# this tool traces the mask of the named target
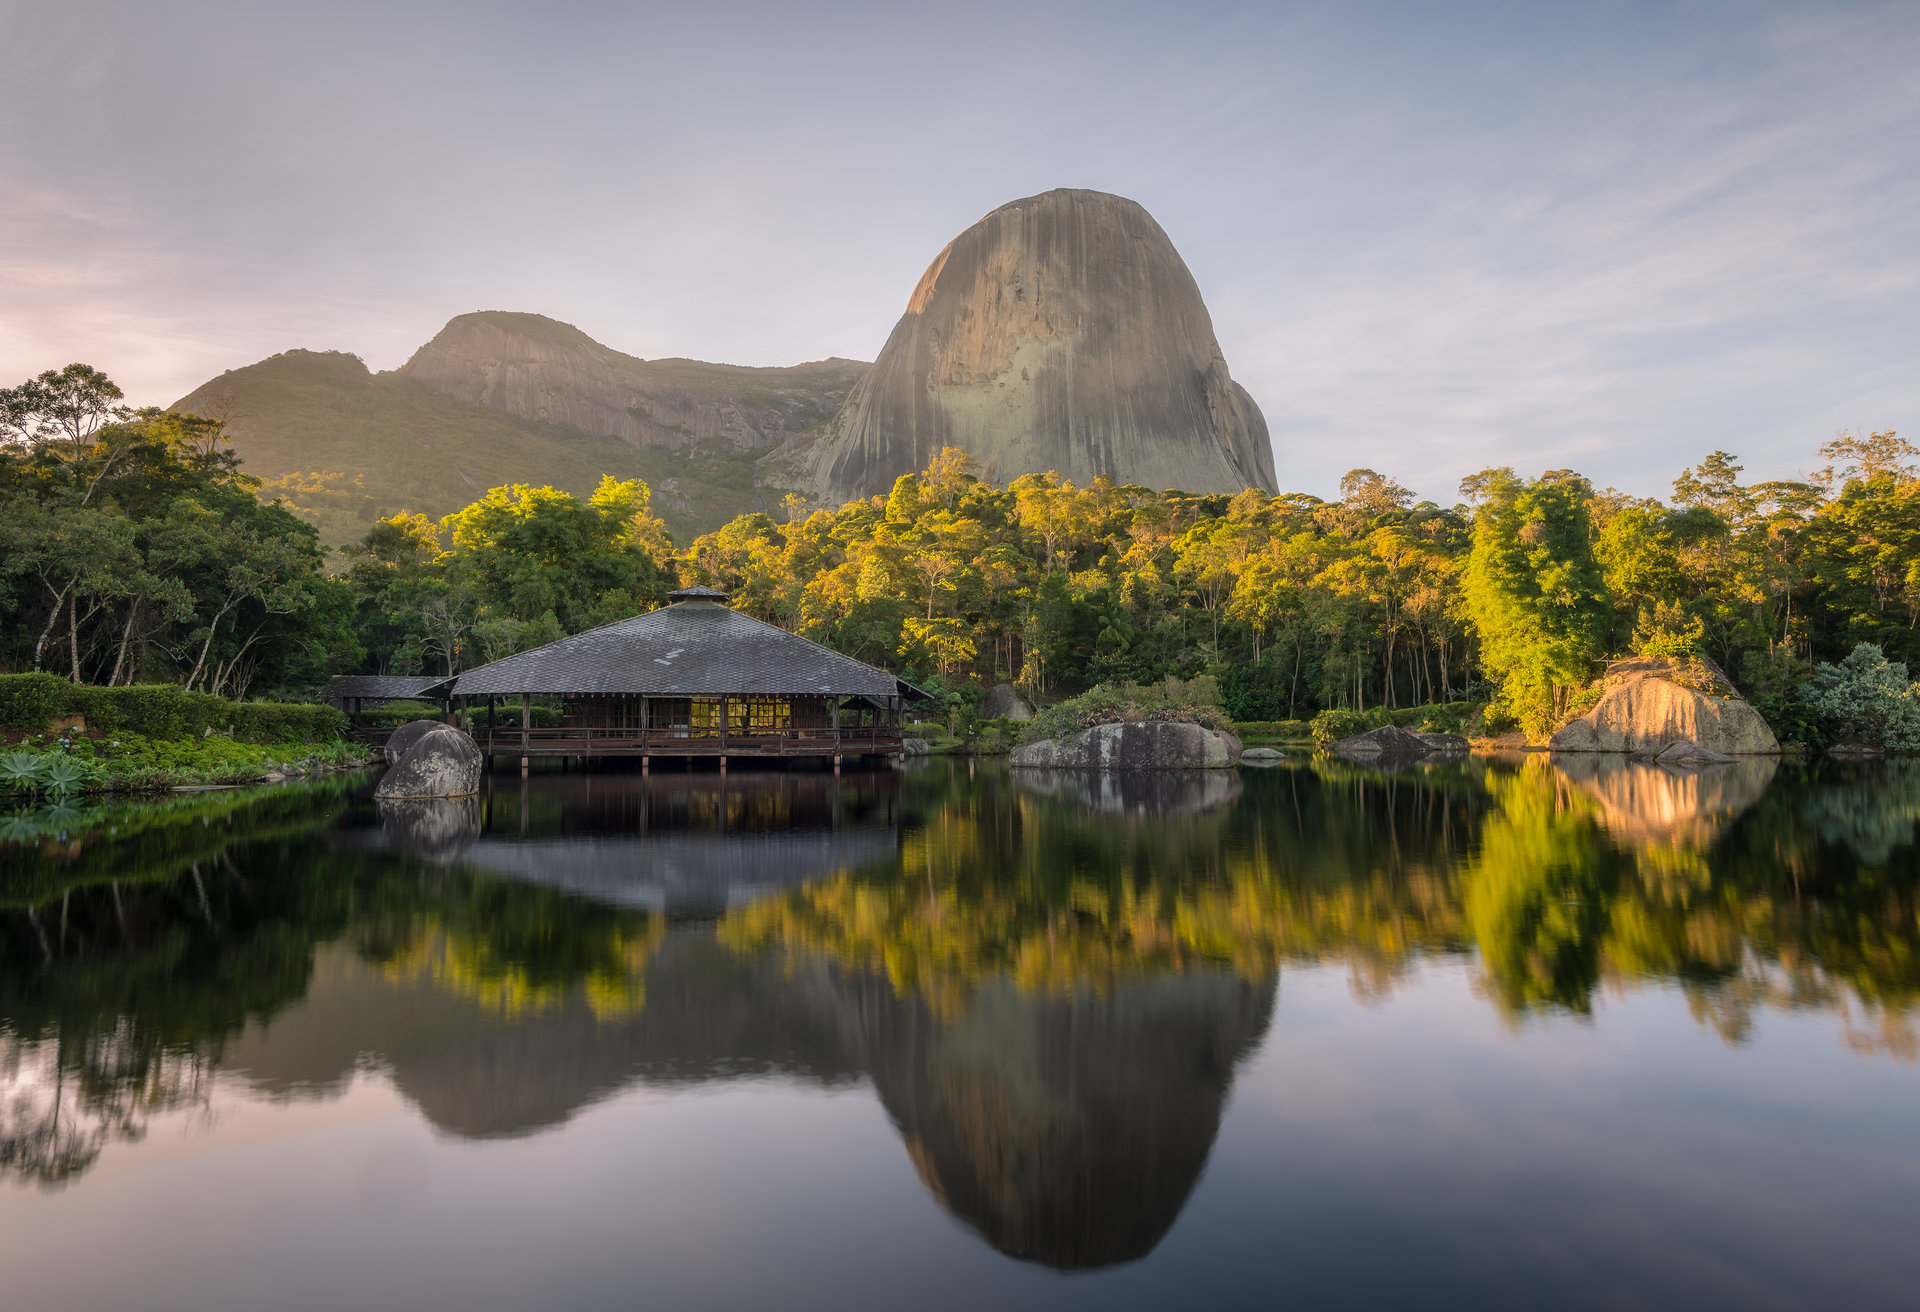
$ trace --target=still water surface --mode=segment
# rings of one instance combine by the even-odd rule
[[[363,780],[0,819],[0,1263],[6,1308],[1384,1306],[1920,1306],[1918,768],[1755,763],[1698,776],[1535,756],[1383,775],[1325,761],[1189,778],[1030,775],[936,759],[901,773],[496,776],[480,802],[375,808]]]

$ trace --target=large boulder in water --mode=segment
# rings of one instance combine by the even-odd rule
[[[1004,719],[1023,722],[1033,719],[1033,710],[1010,684],[1002,683],[993,686],[985,695],[980,706],[980,717],[987,719]]]
[[[1040,740],[1015,749],[1009,763],[1016,768],[1118,770],[1165,770],[1224,769],[1236,765],[1242,750],[1241,740],[1230,731],[1214,730],[1195,724],[1164,721],[1136,721],[1098,725],[1057,738]]]
[[[1096,191],[1061,189],[1003,205],[958,236],[929,266],[875,364],[821,436],[782,448],[796,482],[833,503],[889,490],[899,476],[921,470],[943,446],[966,449],[995,483],[1050,469],[1083,485],[1098,476],[1159,489],[1236,493],[1251,487],[1276,490],[1273,454],[1264,418],[1249,394],[1232,380],[1197,285],[1166,234],[1139,203]]]
[[[425,734],[436,729],[448,727],[443,721],[432,719],[420,719],[407,722],[394,729],[387,739],[383,750],[387,765],[392,766]]]
[[[1611,662],[1604,677],[1602,698],[1589,713],[1569,723],[1552,737],[1549,745],[1554,751],[1659,753],[1682,741],[1713,755],[1736,756],[1778,753],[1780,746],[1766,721],[1713,662],[1701,657],[1686,659],[1642,656]]]
[[[378,800],[459,797],[468,796],[478,792],[486,758],[468,734],[450,726],[436,725],[431,731],[420,734],[381,779],[373,794]]]

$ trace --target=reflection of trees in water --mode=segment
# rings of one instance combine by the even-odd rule
[[[740,952],[779,946],[824,954],[851,968],[879,973],[944,1017],[961,1017],[974,990],[1003,980],[1044,995],[1209,967],[1259,980],[1286,961],[1345,961],[1361,994],[1389,993],[1409,967],[1430,954],[1478,950],[1483,993],[1510,1018],[1550,1009],[1588,1015],[1600,990],[1628,991],[1651,979],[1679,983],[1696,1015],[1731,1042],[1744,1039],[1760,1009],[1824,1009],[1838,1016],[1852,1044],[1911,1056],[1920,962],[1911,843],[1920,771],[1778,767],[1770,760],[1688,775],[1623,760],[1574,760],[1569,769],[1535,755],[1385,775],[1327,760],[1248,776],[1240,805],[1156,814],[1115,811],[1083,788],[1038,796],[988,781],[970,792],[926,795],[913,809],[898,862],[852,872],[734,912],[720,932]]]
[[[925,771],[868,809],[903,818],[896,855],[684,929],[740,967],[725,1026],[758,1009],[841,1036],[820,1069],[869,1069],[930,1184],[997,1245],[1064,1266],[1096,1250],[1046,1226],[1083,1206],[1060,1200],[1070,1176],[1161,1199],[1213,1130],[1235,1057],[1259,1034],[1276,971],[1289,962],[1346,963],[1362,995],[1389,994],[1421,959],[1477,952],[1483,994],[1506,1015],[1591,1010],[1600,991],[1676,982],[1699,1020],[1738,1043],[1765,1009],[1826,1011],[1860,1049],[1914,1058],[1920,958],[1913,843],[1920,774],[1912,765],[1783,767],[1759,802],[1744,802],[1734,779],[1597,778],[1531,757],[1380,774],[1327,760],[1244,776],[1239,800],[1194,807],[1108,806],[1113,790],[1070,789],[1039,796],[987,771],[967,785]],[[434,861],[359,850],[325,839],[349,803],[345,795],[289,790],[249,804],[230,795],[96,816],[4,847],[0,929],[0,1174],[59,1182],[164,1111],[199,1106],[238,1036],[308,997],[317,947],[331,942],[378,980],[447,998],[520,1035],[565,1025],[564,1046],[594,1071],[570,1094],[555,1066],[540,1098],[467,1108],[470,1123],[510,1129],[537,1102],[545,1125],[648,1065],[655,1035],[719,1024],[683,951],[663,966],[661,918]],[[762,800],[687,786],[648,821],[759,832],[822,809],[796,785]],[[1165,1121],[1162,1165],[1094,1161],[1125,1109],[1097,1099],[1132,1086],[1127,1105],[1164,1109],[1123,1131],[1139,1140]],[[1198,1084],[1150,1088],[1152,1053],[1186,1053]],[[613,830],[638,793],[602,788],[591,795],[595,824]],[[766,1066],[716,1050],[689,1079]],[[616,1026],[632,1040],[623,1064],[598,1062]],[[1139,1217],[1098,1223],[1117,1234],[1158,1233]],[[788,977],[759,963],[815,963]]]
[[[1623,824],[1604,798],[1535,756],[1516,769],[1490,770],[1486,784],[1495,801],[1475,856],[1461,868],[1462,894],[1492,998],[1511,1016],[1544,1006],[1587,1013],[1599,987],[1626,990],[1648,980],[1679,982],[1695,1015],[1731,1042],[1746,1038],[1760,1009],[1823,1009],[1839,1015],[1850,1044],[1910,1058],[1915,1054],[1912,1015],[1920,990],[1920,934],[1910,853],[1899,871],[1862,863],[1863,851],[1835,838],[1869,836],[1871,853],[1899,826],[1879,817],[1911,811],[1911,782],[1903,772],[1867,781],[1817,770],[1782,777],[1764,804],[1742,815],[1719,810],[1713,827],[1639,823],[1639,847],[1619,845]],[[1872,805],[1833,802],[1843,790],[1877,799]],[[1856,821],[1843,831],[1831,821],[1837,807]],[[1709,845],[1693,845],[1675,833],[1713,836]]]
[[[455,924],[451,926],[431,913],[414,917],[404,941],[393,941],[391,927],[383,929],[378,945],[367,943],[369,959],[377,960],[386,978],[396,981],[424,981],[510,1020],[557,1008],[581,990],[594,1017],[605,1018],[638,1012],[645,1004],[644,973],[648,957],[667,932],[664,918],[643,916],[636,923],[588,926],[562,960],[518,950],[528,945],[503,940],[491,925]]]
[[[1453,784],[1376,789],[1357,773],[1336,772],[1326,781],[1280,773],[1272,780],[1286,795],[1258,809],[1117,813],[1071,793],[1040,797],[996,778],[920,807],[904,831],[899,861],[848,873],[732,912],[721,925],[722,939],[744,953],[775,946],[824,954],[851,968],[881,973],[943,1015],[958,1016],[976,986],[1003,978],[1029,991],[1109,990],[1122,980],[1207,968],[1263,980],[1284,960],[1349,959],[1361,986],[1372,991],[1409,963],[1416,948],[1450,949],[1459,943],[1460,916],[1445,895],[1445,866],[1466,833],[1474,796]]]
[[[660,928],[644,913],[603,907],[406,858],[373,861],[314,842],[312,835],[337,823],[348,799],[339,790],[288,790],[251,798],[222,793],[214,805],[103,809],[94,824],[64,834],[57,848],[6,849],[7,886],[30,891],[0,914],[0,1175],[58,1183],[87,1169],[110,1141],[138,1139],[153,1116],[204,1105],[229,1043],[247,1026],[263,1024],[306,996],[318,944],[347,938],[375,968],[425,974],[439,987],[502,1011],[536,1009],[557,993],[580,991],[597,1014],[628,1013],[642,1005],[644,959]],[[85,882],[73,874],[98,868],[138,870],[130,878]]]
[[[1846,846],[1863,864],[1884,867],[1899,849],[1912,845],[1916,823],[1920,823],[1920,761],[1896,760],[1869,764],[1829,764],[1827,786],[1809,790],[1802,812],[1824,843]]]

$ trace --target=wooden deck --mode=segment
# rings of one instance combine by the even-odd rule
[[[896,756],[903,754],[901,730],[890,725],[873,727],[776,729],[742,733],[685,730],[566,727],[521,729],[480,727],[473,738],[488,757],[529,758],[673,758],[790,759],[873,755]],[[356,741],[382,747],[393,730],[355,725],[350,732]]]

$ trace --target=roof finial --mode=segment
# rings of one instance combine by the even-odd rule
[[[700,585],[694,585],[673,591],[668,594],[668,603],[703,602],[724,605],[730,600],[727,592]]]

